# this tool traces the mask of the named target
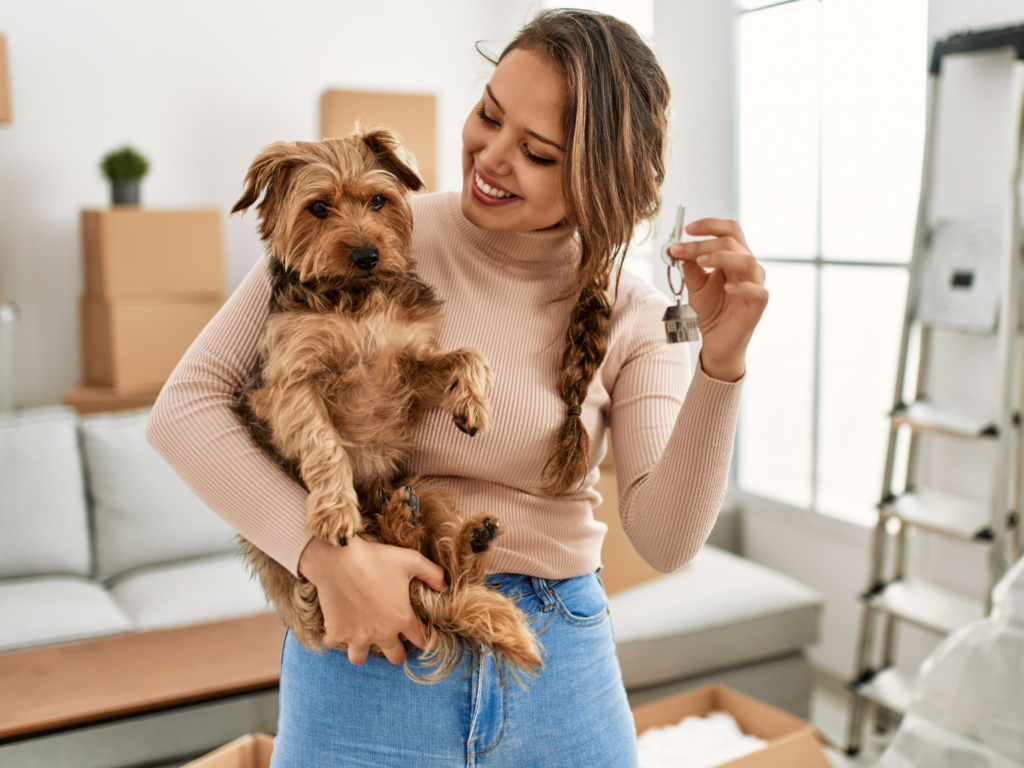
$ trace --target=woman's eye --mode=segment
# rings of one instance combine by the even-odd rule
[[[499,125],[498,121],[493,120],[486,115],[484,104],[481,101],[477,114],[481,119],[484,123],[490,126],[495,126]]]
[[[531,153],[527,147],[523,144],[523,151],[526,157],[532,162],[541,166],[548,166],[553,165],[556,161],[552,159],[542,158]]]
[[[382,195],[375,195],[371,200],[371,206],[373,211],[378,211],[384,206],[386,202],[386,198]]]
[[[329,210],[328,206],[322,201],[316,201],[308,206],[307,210],[317,218],[324,219],[328,216]]]

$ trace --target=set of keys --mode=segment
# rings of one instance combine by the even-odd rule
[[[663,317],[666,329],[668,343],[700,341],[701,337],[697,321],[697,313],[685,302],[686,290],[681,263],[669,255],[668,251],[674,245],[681,242],[684,234],[685,205],[679,205],[675,223],[669,240],[662,247],[660,251],[662,259],[668,266],[667,275],[669,287],[676,299],[676,305],[668,307]],[[673,268],[679,272],[679,286],[678,291],[673,284]]]

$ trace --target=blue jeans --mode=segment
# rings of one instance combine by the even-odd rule
[[[467,658],[446,680],[430,686],[408,680],[402,668],[372,655],[363,666],[354,666],[339,650],[320,655],[306,650],[287,632],[282,655],[279,721],[271,768],[332,768],[336,766],[415,768],[519,768],[542,767],[628,768],[637,766],[635,731],[616,655],[606,595],[596,574],[555,581],[504,572],[486,577],[503,593],[515,599],[532,622],[544,647],[544,666],[534,678],[524,677],[525,689],[507,675],[501,681],[489,655],[474,669]],[[418,649],[409,654],[410,667],[421,672]]]

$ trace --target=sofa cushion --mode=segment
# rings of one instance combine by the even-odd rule
[[[625,688],[653,685],[755,661],[786,655],[817,641],[823,601],[820,595],[797,581],[748,560],[706,545],[684,569],[611,596],[610,610]]]
[[[144,433],[148,410],[120,414],[86,417],[81,421],[93,511],[97,577],[105,581],[118,574],[138,567],[233,550],[234,546],[231,527],[202,503],[147,442]]]
[[[54,573],[89,575],[91,568],[88,523],[75,413],[65,408],[47,408],[28,411],[15,415],[0,415],[0,579]]]
[[[241,558],[233,553],[202,558],[177,564],[145,568],[122,576],[112,583],[111,590],[114,598],[139,629],[149,629],[209,621],[271,610],[258,583],[250,577]]]
[[[0,580],[0,652],[49,643],[73,640],[133,630],[133,624],[101,584],[83,577],[67,576],[51,576]]]

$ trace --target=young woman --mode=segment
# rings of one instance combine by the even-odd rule
[[[422,648],[425,630],[409,607],[408,584],[415,576],[439,591],[445,588],[442,570],[415,552],[356,539],[341,549],[306,534],[304,491],[256,448],[229,406],[256,361],[256,341],[268,311],[270,280],[265,261],[255,267],[182,361],[160,396],[149,424],[149,439],[208,504],[258,547],[316,585],[326,622],[325,647],[348,643],[348,652],[308,653],[288,633],[282,655],[281,709],[273,766],[635,766],[633,726],[618,667],[605,595],[597,577],[604,528],[592,515],[605,426],[612,426],[623,525],[639,553],[658,570],[672,571],[693,556],[711,530],[725,487],[746,346],[767,301],[762,271],[733,221],[706,219],[688,225],[689,234],[711,238],[675,247],[704,338],[696,374],[689,384],[686,345],[667,345],[661,318],[667,302],[652,286],[615,269],[638,223],[658,213],[666,145],[669,86],[655,56],[631,27],[608,16],[573,10],[539,14],[505,50],[464,127],[462,192],[419,196],[414,203],[414,249],[420,275],[445,302],[444,347],[473,346],[490,358],[494,374],[492,431],[470,440],[439,413],[429,413],[419,429],[410,471],[445,478],[460,511],[493,511],[505,531],[489,554],[489,583],[517,600],[540,630],[546,666],[524,686],[497,673],[489,659],[431,686],[416,685],[398,665],[407,660],[399,634]],[[367,656],[370,644],[380,646],[386,658]]]

